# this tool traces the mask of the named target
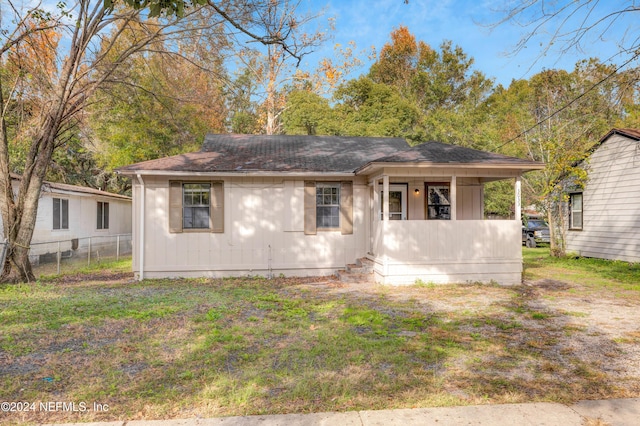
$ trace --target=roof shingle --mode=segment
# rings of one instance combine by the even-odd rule
[[[402,138],[346,137],[329,136],[257,135],[238,135],[234,134],[218,135],[208,134],[205,139],[201,151],[133,164],[118,169],[119,173],[130,174],[137,171],[180,172],[293,172],[352,173],[371,163],[379,162],[410,163],[421,162],[439,164],[458,163],[462,164],[475,163],[505,164],[520,165],[524,167],[538,165],[539,163],[437,142],[429,142],[412,147]]]

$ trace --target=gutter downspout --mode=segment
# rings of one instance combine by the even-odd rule
[[[139,270],[138,281],[144,280],[144,255],[145,225],[145,194],[145,184],[140,174],[136,174],[137,178],[141,186],[141,197],[140,218],[139,241]]]

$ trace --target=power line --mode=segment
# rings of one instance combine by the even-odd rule
[[[523,131],[497,148],[496,151],[498,151],[505,146],[528,133],[529,132],[568,108],[594,89],[617,73],[620,70],[636,59],[640,56],[640,50],[636,54],[623,64],[616,68],[616,69],[586,90],[578,96],[563,106],[527,129]]]

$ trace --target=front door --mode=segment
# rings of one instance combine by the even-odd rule
[[[407,220],[407,185],[393,185],[389,185],[389,220]],[[382,220],[382,207],[384,204],[384,191],[381,191],[380,201],[381,200],[380,217]]]

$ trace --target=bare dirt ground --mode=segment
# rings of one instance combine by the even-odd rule
[[[111,403],[113,411],[82,416],[81,421],[109,421],[118,418],[141,419],[184,418],[196,413],[204,417],[253,414],[332,411],[545,401],[571,403],[578,400],[640,397],[640,294],[625,287],[588,286],[551,279],[532,280],[518,286],[470,284],[394,287],[365,283],[343,283],[332,277],[229,280],[189,280],[133,282],[131,273],[103,271],[54,279],[38,297],[54,298],[58,291],[69,295],[78,289],[84,296],[66,307],[47,305],[72,319],[41,318],[44,314],[19,304],[4,313],[16,329],[24,326],[25,318],[38,324],[39,330],[22,330],[29,340],[0,334],[0,380],[0,395],[6,400],[72,400],[80,398]],[[10,417],[8,422],[69,422],[69,416],[39,412]],[[347,344],[338,340],[319,346],[319,336],[340,336]],[[204,351],[194,351],[194,343],[211,342]],[[320,397],[315,393],[320,382],[327,394]],[[40,303],[17,296],[21,304]],[[320,348],[318,353],[309,356],[309,348]],[[344,344],[344,351],[330,355]],[[386,348],[393,349],[383,357],[381,353]]]
[[[501,335],[500,340],[507,341],[507,347],[481,355],[478,364],[485,364],[475,371],[472,362],[460,363],[454,370],[472,376],[481,370],[499,378],[532,381],[538,378],[549,383],[579,375],[588,382],[591,378],[594,389],[583,389],[584,393],[576,394],[576,398],[621,397],[638,397],[640,393],[640,301],[635,293],[629,297],[603,289],[599,290],[552,279],[541,279],[533,281],[525,281],[522,286],[508,287],[481,285],[462,285],[389,287],[368,283],[327,283],[327,290],[336,293],[348,294],[360,298],[376,298],[382,295],[392,300],[417,302],[422,305],[425,314],[434,313],[445,315],[455,321],[465,317],[484,319],[497,318],[517,324],[514,328],[496,329],[490,321],[480,321],[472,327],[463,324],[470,332],[482,335]],[[509,356],[509,347],[530,350],[534,355],[528,362]],[[457,391],[453,385],[453,392],[464,396],[463,384]]]

